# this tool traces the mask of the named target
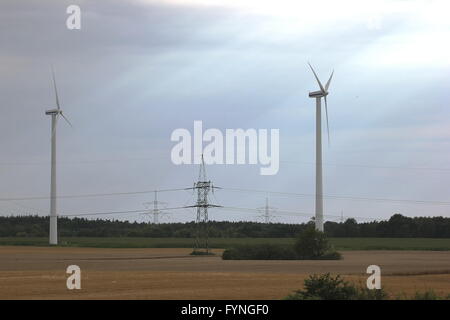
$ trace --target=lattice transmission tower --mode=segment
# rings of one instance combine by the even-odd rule
[[[193,188],[188,188],[194,190],[197,194],[197,199],[195,205],[187,206],[187,208],[196,208],[197,213],[196,218],[196,237],[194,245],[194,252],[199,253],[203,253],[210,254],[209,243],[209,220],[208,209],[215,207],[221,207],[221,206],[210,203],[208,195],[210,191],[214,193],[214,189],[219,188],[214,186],[210,180],[207,180],[204,159],[202,154],[202,160],[199,173],[198,180],[199,181],[195,182]]]
[[[154,200],[150,202],[147,202],[143,204],[149,211],[149,212],[144,214],[148,215],[152,215],[153,217],[153,224],[159,224],[160,222],[160,216],[164,214],[167,214],[167,212],[163,212],[163,208],[168,204],[165,202],[158,201],[158,198],[157,191],[154,191]]]
[[[258,211],[262,213],[262,217],[261,215],[260,217],[264,218],[264,223],[269,224],[267,223],[271,223],[272,215],[272,213],[276,211],[276,208],[272,207],[269,206],[269,199],[267,196],[266,199],[265,206],[263,207],[258,208]]]

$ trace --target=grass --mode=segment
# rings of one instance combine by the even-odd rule
[[[113,248],[192,248],[194,245],[194,239],[190,238],[135,238],[129,237],[125,238],[102,238],[78,237],[76,238],[62,238],[58,241],[60,246],[69,247],[90,247]],[[210,248],[225,248],[249,242],[253,244],[262,244],[274,242],[278,244],[289,244],[293,243],[294,239],[286,238],[266,239],[268,238],[210,238],[209,241]],[[0,245],[13,245],[36,246],[48,246],[48,238],[12,238],[0,238]]]
[[[330,242],[336,250],[421,250],[444,251],[450,251],[450,239],[412,238],[330,238]],[[60,238],[60,246],[71,247],[90,247],[113,248],[192,248],[194,243],[194,239],[185,238],[103,238],[80,237],[76,238]],[[211,238],[209,242],[211,248],[229,248],[240,244],[257,245],[265,244],[284,245],[291,245],[295,243],[295,238]],[[10,237],[8,238],[0,238],[0,245],[44,246],[48,246],[48,238],[30,238]]]
[[[442,251],[450,251],[450,239],[446,238],[442,239],[430,238],[331,238],[330,241],[336,250],[419,250]]]

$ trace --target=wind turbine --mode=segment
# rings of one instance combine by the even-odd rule
[[[70,122],[64,115],[60,107],[60,104],[57,89],[55,75],[52,67],[52,75],[53,83],[55,94],[56,105],[56,109],[47,110],[44,114],[52,116],[51,147],[51,185],[50,208],[50,221],[49,244],[52,245],[58,245],[57,226],[57,221],[56,198],[56,129],[58,120],[61,115],[67,123],[71,126],[73,125]]]
[[[323,232],[324,231],[323,220],[323,190],[322,167],[322,135],[321,120],[322,116],[321,109],[321,100],[323,96],[325,103],[326,120],[327,126],[328,142],[330,143],[329,125],[328,120],[327,100],[328,90],[334,71],[331,74],[329,79],[324,87],[320,81],[316,73],[310,63],[308,63],[319,85],[320,89],[319,91],[309,92],[309,98],[316,98],[316,183],[315,206],[315,225],[316,229]]]

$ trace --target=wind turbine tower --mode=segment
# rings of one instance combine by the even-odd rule
[[[58,245],[57,218],[57,205],[56,192],[57,194],[56,185],[56,133],[57,123],[60,116],[62,116],[67,123],[72,126],[69,120],[64,116],[60,106],[56,83],[55,76],[53,69],[52,70],[52,76],[56,102],[56,109],[47,110],[45,114],[51,116],[51,170],[51,179],[50,212],[50,219],[49,242],[50,245]]]
[[[316,98],[316,182],[315,205],[315,225],[316,229],[323,232],[324,229],[323,224],[323,187],[322,164],[322,135],[321,120],[322,116],[321,107],[321,101],[324,97],[327,127],[328,141],[330,143],[329,125],[328,121],[327,100],[328,90],[334,71],[332,72],[330,77],[325,86],[322,85],[317,75],[312,66],[308,63],[321,89],[318,91],[309,92],[309,98]]]

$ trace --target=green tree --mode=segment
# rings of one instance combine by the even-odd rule
[[[294,245],[294,249],[301,260],[302,259],[312,259],[321,257],[325,255],[330,249],[330,245],[328,240],[323,232],[317,231],[314,227],[310,226],[301,232],[298,237]]]

